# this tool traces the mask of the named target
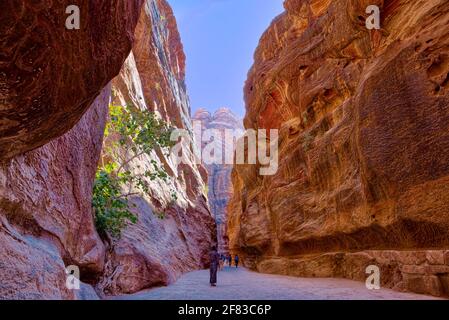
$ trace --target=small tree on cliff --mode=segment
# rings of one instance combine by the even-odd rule
[[[110,120],[106,125],[102,161],[97,171],[94,185],[92,205],[95,211],[95,220],[97,229],[101,234],[119,238],[123,229],[130,223],[137,223],[137,217],[131,212],[129,201],[130,197],[149,193],[149,182],[158,179],[168,183],[170,178],[163,168],[153,159],[143,169],[140,165],[131,170],[131,162],[144,155],[154,156],[153,151],[157,149],[164,151],[173,146],[170,137],[173,129],[160,119],[152,112],[139,110],[132,106],[118,106],[110,105]],[[176,198],[175,192],[171,197]]]

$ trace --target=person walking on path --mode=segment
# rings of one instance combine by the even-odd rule
[[[210,254],[210,285],[213,287],[215,287],[217,282],[217,272],[219,265],[219,255],[215,246],[214,245],[211,249]]]
[[[239,258],[237,254],[234,259],[236,269],[237,267],[238,269]]]
[[[228,261],[229,267],[232,267],[232,257],[229,253],[228,257]]]

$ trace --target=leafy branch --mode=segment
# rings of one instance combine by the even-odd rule
[[[130,223],[137,223],[137,217],[131,212],[129,201],[131,197],[150,193],[150,187],[149,182],[159,179],[169,184],[169,176],[161,166],[154,160],[144,164],[145,169],[139,164],[133,167],[133,162],[144,155],[154,156],[153,150],[166,150],[172,147],[173,143],[170,139],[173,128],[169,126],[152,112],[139,110],[132,106],[125,107],[110,105],[110,120],[106,126],[102,161],[97,171],[93,192],[93,198],[92,205],[95,211],[96,226],[100,233],[116,238],[120,238],[122,230]],[[176,193],[172,191],[172,198],[176,198]]]

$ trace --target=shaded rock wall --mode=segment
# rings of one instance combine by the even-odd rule
[[[86,2],[80,5],[81,30],[66,30],[65,25],[65,8],[73,3],[69,1],[35,2],[5,0],[0,5],[0,110],[0,177],[0,232],[2,239],[0,247],[0,297],[19,299],[76,299],[75,293],[66,289],[65,265],[77,264],[81,269],[82,280],[93,283],[102,271],[104,262],[104,247],[97,234],[93,225],[91,202],[92,185],[100,153],[110,94],[108,83],[119,71],[131,48],[133,33],[143,0]],[[39,149],[19,155],[39,147]]]
[[[217,227],[217,240],[219,253],[229,254],[227,228],[227,206],[232,194],[231,174],[233,165],[225,164],[217,164],[205,165],[209,176],[208,183],[208,198],[212,214],[214,215]],[[202,130],[209,129],[216,129],[220,131],[223,139],[225,129],[238,130],[243,130],[242,121],[227,108],[221,108],[212,115],[205,109],[199,109],[193,117],[193,121],[197,121],[201,124]],[[217,144],[218,150],[221,150],[223,157],[227,148],[232,146],[226,146],[224,140],[210,142]],[[202,146],[203,148],[210,143],[203,143]]]
[[[0,4],[0,82],[0,159],[6,159],[41,146],[71,129],[79,120],[100,92],[119,71],[131,48],[134,30],[143,0],[133,0],[125,1],[117,0],[83,1],[79,3],[80,15],[80,30],[68,30],[65,26],[66,19],[69,15],[65,13],[66,9],[74,1],[47,1],[3,0]]]
[[[107,86],[75,127],[63,136],[38,149],[16,157],[0,166],[0,297],[11,299],[75,299],[75,292],[67,290],[65,268],[69,265],[76,265],[80,267],[82,281],[94,283],[103,270],[105,252],[104,247],[94,227],[91,203],[94,177],[101,150],[104,127],[106,121],[110,96],[110,86]]]
[[[203,267],[208,264],[208,250],[215,241],[215,223],[209,211],[204,191],[207,171],[193,163],[193,154],[186,156],[191,162],[175,167],[173,159],[157,150],[152,157],[137,159],[133,166],[150,166],[153,159],[169,173],[173,180],[171,184],[152,182],[149,197],[133,199],[140,222],[128,228],[119,242],[104,245],[94,228],[91,204],[94,177],[100,157],[111,92],[111,86],[102,87],[118,73],[124,59],[128,55],[119,76],[113,80],[114,102],[128,103],[155,111],[172,125],[191,130],[190,109],[184,82],[185,59],[172,11],[165,1],[147,0],[141,9],[142,1],[99,2],[95,5],[89,2],[81,7],[82,29],[72,33],[57,27],[42,30],[46,20],[59,25],[62,3],[35,8],[32,3],[13,8],[11,1],[3,3],[0,12],[6,37],[1,39],[0,72],[0,125],[0,150],[5,159],[0,168],[0,297],[18,299],[76,299],[97,298],[93,286],[99,294],[113,294],[134,292],[151,286],[168,284],[183,272]],[[69,265],[79,265],[83,283],[80,291],[67,290],[65,268]],[[26,47],[6,45],[16,37],[22,37],[23,33],[29,34]],[[74,128],[55,140],[51,139],[62,134],[75,124],[100,91],[98,98]],[[19,62],[28,56],[35,70],[25,69]],[[50,53],[38,46],[44,39],[52,49]],[[16,155],[46,143],[43,147],[20,155]],[[16,47],[26,50],[11,57]],[[179,199],[174,203],[171,195],[174,190]],[[26,19],[30,20],[27,30],[24,25]],[[165,220],[156,218],[164,212]],[[130,55],[131,42],[136,38]],[[23,82],[11,82],[20,78]]]
[[[208,263],[208,254],[210,247],[215,241],[215,224],[209,209],[205,193],[207,180],[207,173],[203,167],[195,164],[192,150],[186,146],[185,151],[188,162],[177,166],[171,157],[158,150],[150,157],[146,155],[134,160],[129,169],[136,172],[145,168],[151,168],[153,160],[170,175],[172,181],[168,184],[161,181],[148,181],[151,190],[149,195],[133,198],[133,202],[137,207],[133,210],[138,217],[138,223],[130,226],[125,230],[121,239],[109,246],[105,271],[98,287],[101,292],[108,295],[131,293],[154,286],[166,285],[174,281],[181,273],[206,267]],[[135,33],[136,40],[131,53],[127,59],[119,75],[113,82],[114,105],[133,105],[143,110],[147,109],[155,112],[171,125],[192,132],[189,103],[184,81],[185,67],[185,57],[174,17],[171,9],[165,0],[146,0]],[[175,202],[171,195],[174,191],[178,198]],[[164,214],[164,219],[157,218],[159,214]]]
[[[395,277],[384,281],[386,286],[439,295],[449,294],[447,283],[447,260],[440,259],[441,270],[429,268],[403,268],[399,256],[404,249],[417,258],[423,255],[421,249],[434,249],[439,256],[449,247],[449,161],[447,149],[449,145],[449,3],[445,1],[357,1],[353,0],[321,1],[286,0],[286,11],[275,19],[262,37],[245,88],[247,111],[244,123],[247,128],[280,128],[280,168],[274,176],[264,177],[257,175],[257,166],[237,166],[233,173],[234,194],[229,207],[229,228],[231,250],[240,253],[251,267],[264,271],[310,276],[342,276],[361,280],[368,262],[380,264],[383,274],[396,269]],[[382,30],[370,30],[365,28],[366,6],[374,4],[381,8]],[[359,266],[356,272],[330,271],[341,262],[345,256],[344,270]],[[432,262],[421,259],[416,265],[423,266]],[[398,252],[382,256],[383,249]],[[325,264],[323,254],[334,257]]]

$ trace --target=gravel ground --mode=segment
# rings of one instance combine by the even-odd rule
[[[184,275],[175,283],[167,287],[156,288],[140,292],[136,294],[117,297],[115,299],[130,300],[354,300],[373,300],[386,299],[390,300],[401,299],[413,300],[434,299],[428,296],[399,292],[388,289],[375,290],[373,291],[366,289],[364,283],[341,279],[308,279],[276,275],[270,275],[251,272],[242,268],[237,269],[227,267],[218,273],[218,287],[209,287],[209,270],[204,270],[192,272]]]

